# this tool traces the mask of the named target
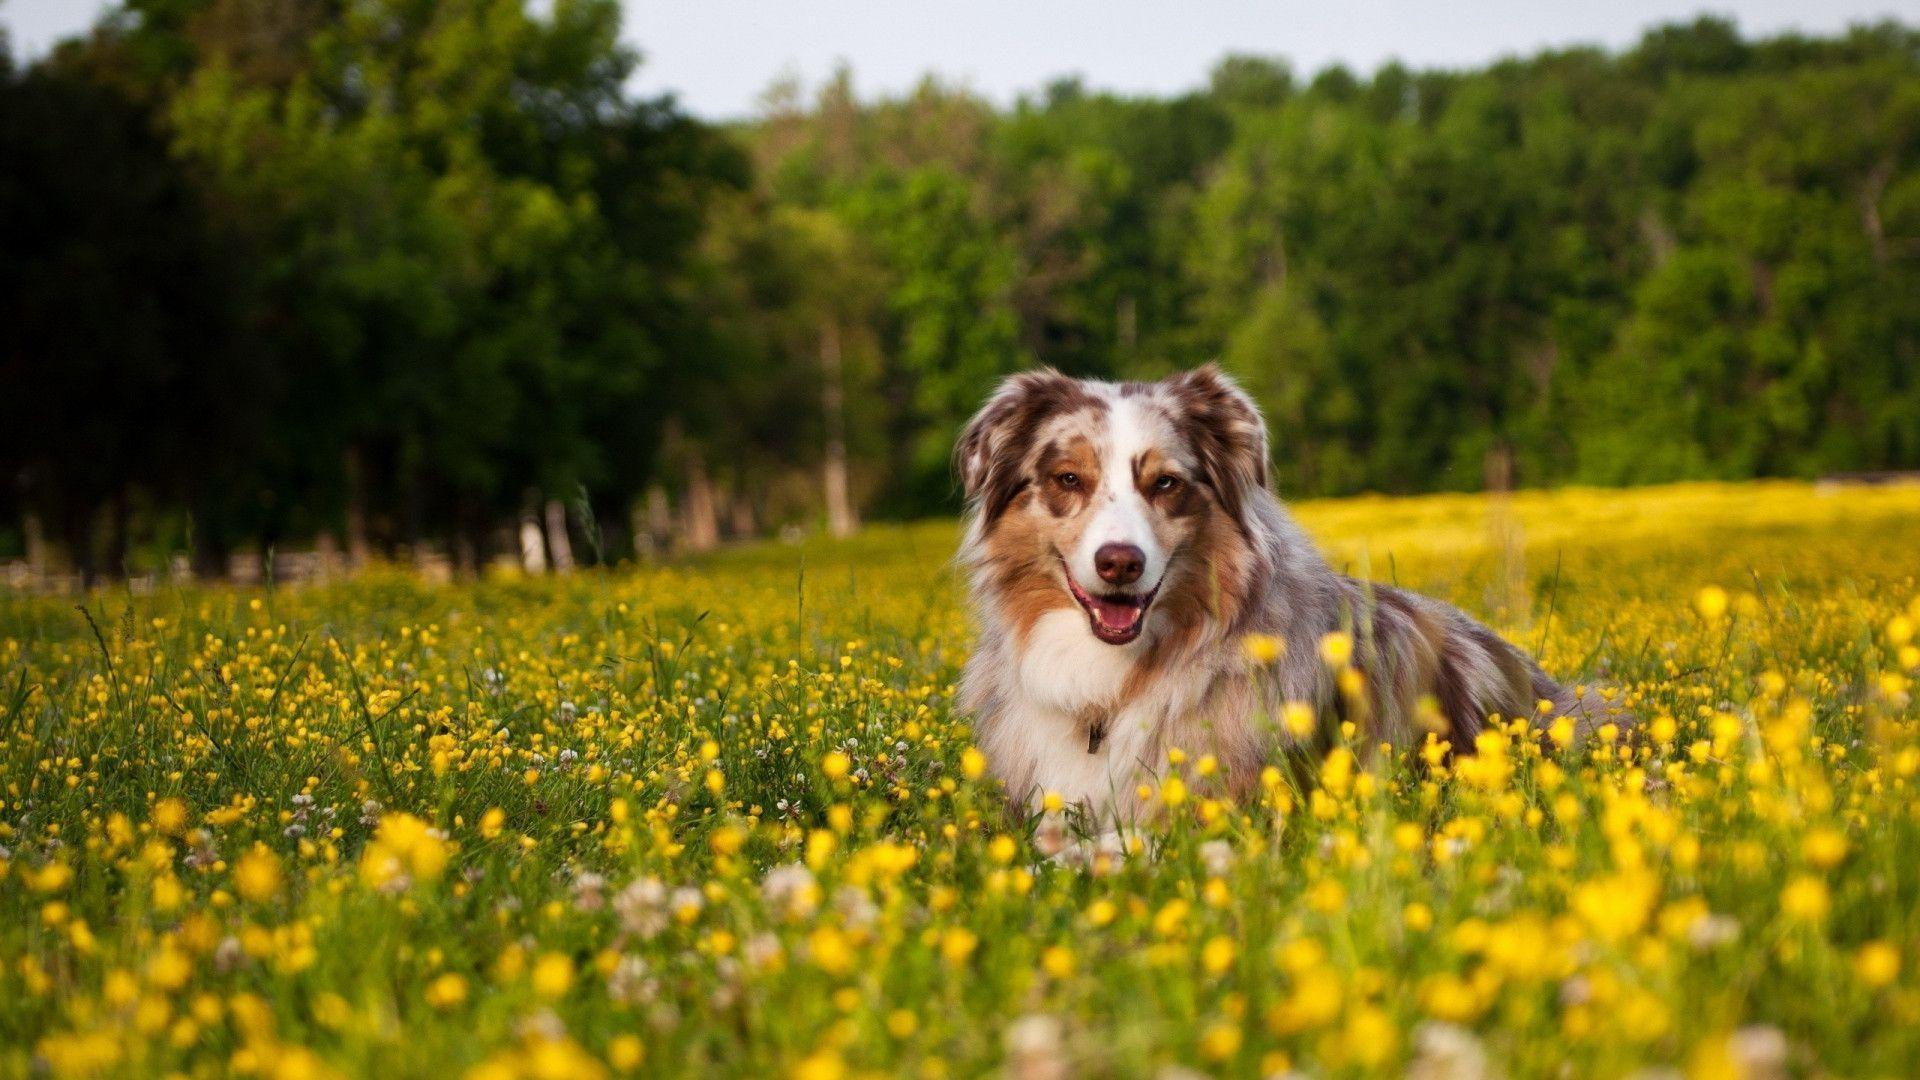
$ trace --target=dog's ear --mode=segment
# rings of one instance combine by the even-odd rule
[[[1008,376],[966,426],[954,450],[954,464],[968,502],[978,510],[984,523],[991,525],[1029,483],[1020,467],[1034,432],[1047,414],[1082,392],[1077,381],[1048,369]]]
[[[1224,508],[1242,528],[1251,531],[1252,525],[1247,515],[1251,494],[1266,487],[1268,480],[1268,437],[1266,425],[1254,401],[1235,381],[1210,362],[1197,369],[1170,377],[1167,382],[1177,421],[1196,452],[1205,482],[1215,491]]]

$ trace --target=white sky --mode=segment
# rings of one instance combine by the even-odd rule
[[[636,89],[675,93],[689,112],[712,120],[751,115],[759,95],[778,74],[791,72],[813,87],[845,59],[863,95],[905,90],[930,70],[1004,103],[1061,75],[1080,74],[1091,87],[1161,95],[1200,85],[1213,62],[1230,51],[1285,56],[1303,76],[1337,60],[1365,72],[1395,57],[1414,67],[1477,65],[1505,55],[1573,44],[1627,45],[1649,25],[1688,18],[1703,11],[1732,16],[1748,37],[1789,29],[1830,34],[1854,23],[1892,17],[1920,24],[1920,0],[1492,0],[1452,3],[1429,0],[1183,0],[1155,3],[1136,0],[626,0],[625,36],[646,54]],[[85,28],[105,5],[98,0],[0,0],[0,23],[10,30],[16,55],[38,56],[58,39]]]

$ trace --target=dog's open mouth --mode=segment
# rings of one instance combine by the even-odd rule
[[[1110,644],[1123,645],[1135,640],[1144,629],[1146,613],[1157,592],[1157,587],[1141,594],[1115,593],[1097,597],[1087,593],[1075,581],[1070,571],[1065,574],[1070,593],[1088,614],[1092,633],[1102,641]]]

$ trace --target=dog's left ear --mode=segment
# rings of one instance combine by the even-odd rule
[[[1216,365],[1209,363],[1197,369],[1170,377],[1166,383],[1175,405],[1176,418],[1197,453],[1204,478],[1217,495],[1226,511],[1246,530],[1252,527],[1247,515],[1251,494],[1266,487],[1268,480],[1268,436],[1265,423],[1253,399]]]

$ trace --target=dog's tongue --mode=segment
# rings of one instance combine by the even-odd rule
[[[1123,631],[1130,629],[1139,621],[1144,610],[1143,606],[1135,602],[1119,601],[1111,601],[1095,597],[1089,597],[1092,609],[1101,626],[1110,630]]]

